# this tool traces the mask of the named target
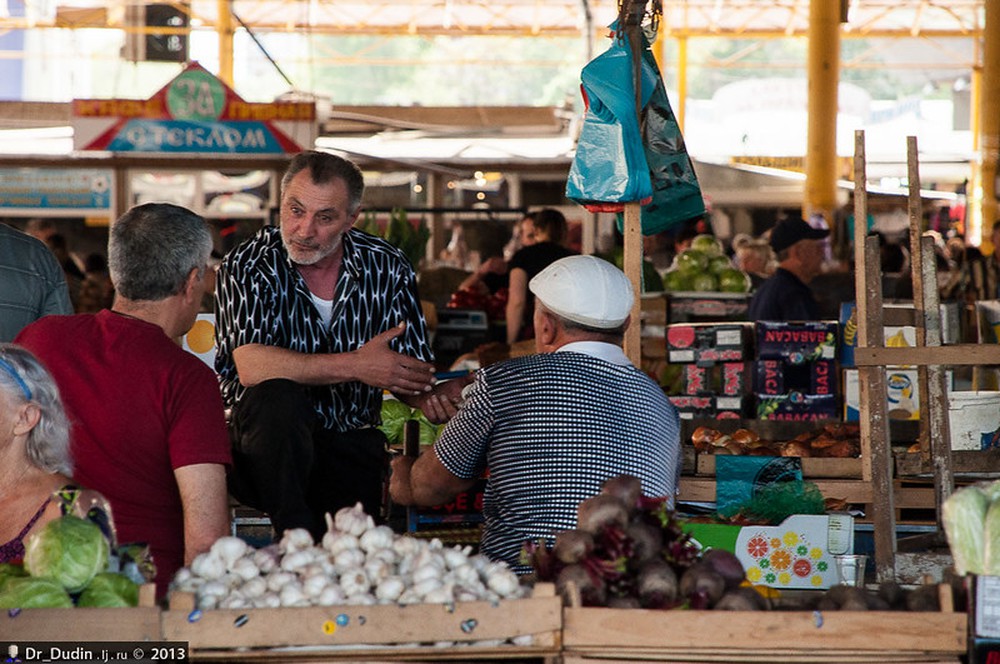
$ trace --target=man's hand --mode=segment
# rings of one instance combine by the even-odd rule
[[[393,459],[391,463],[391,471],[389,491],[392,499],[395,504],[402,505],[413,505],[412,491],[410,483],[411,469],[417,458],[400,455]]]
[[[462,400],[462,389],[474,380],[474,373],[437,384],[432,391],[418,397],[411,405],[420,408],[429,421],[435,424],[440,424],[448,421],[455,415]]]
[[[375,337],[355,352],[358,360],[358,379],[369,385],[389,390],[396,394],[417,395],[428,392],[432,389],[434,378],[434,365],[394,351],[389,347],[389,342],[404,332],[406,323],[402,324]]]

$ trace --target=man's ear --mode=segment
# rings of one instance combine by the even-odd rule
[[[536,343],[542,347],[550,346],[556,339],[558,328],[558,322],[555,316],[543,310],[538,317],[539,326],[535,330]]]
[[[199,268],[192,268],[185,282],[183,293],[184,291],[185,298],[190,300],[194,298],[195,290],[200,280],[199,275]]]

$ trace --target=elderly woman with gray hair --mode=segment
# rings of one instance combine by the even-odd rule
[[[69,448],[69,424],[57,386],[49,373],[29,351],[12,344],[0,344],[0,516],[0,562],[16,562],[23,558],[26,538],[62,514],[62,504],[55,497],[56,492],[71,484],[72,465]]]

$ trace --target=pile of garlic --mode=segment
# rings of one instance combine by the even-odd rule
[[[396,534],[387,526],[376,526],[359,504],[326,516],[328,531],[317,546],[309,532],[303,529],[287,530],[280,542],[256,550],[240,538],[228,536],[217,539],[208,552],[198,555],[189,567],[180,568],[170,585],[172,590],[195,593],[197,609],[225,609],[349,605],[439,603],[462,601],[513,599],[524,594],[517,577],[505,564],[492,562],[480,555],[469,555],[470,547],[445,548],[438,539],[426,540]]]

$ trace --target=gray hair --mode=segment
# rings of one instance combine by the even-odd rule
[[[208,263],[212,248],[212,237],[206,222],[202,217],[183,207],[165,203],[147,203],[130,209],[113,223],[110,231],[108,256],[109,272],[117,293],[132,301],[158,301],[180,293],[192,269],[197,269],[200,278]]]
[[[348,213],[353,214],[360,209],[364,188],[364,181],[362,172],[356,164],[339,156],[325,152],[311,150],[301,152],[295,155],[291,161],[281,181],[282,195],[291,180],[299,173],[308,168],[313,183],[321,185],[340,178],[345,184],[348,192],[349,208]]]
[[[52,376],[31,352],[15,344],[1,343],[0,348],[0,389],[17,404],[33,403],[40,409],[40,421],[28,434],[26,445],[27,456],[32,464],[50,473],[72,474],[72,460],[70,454],[70,426],[58,388]]]

